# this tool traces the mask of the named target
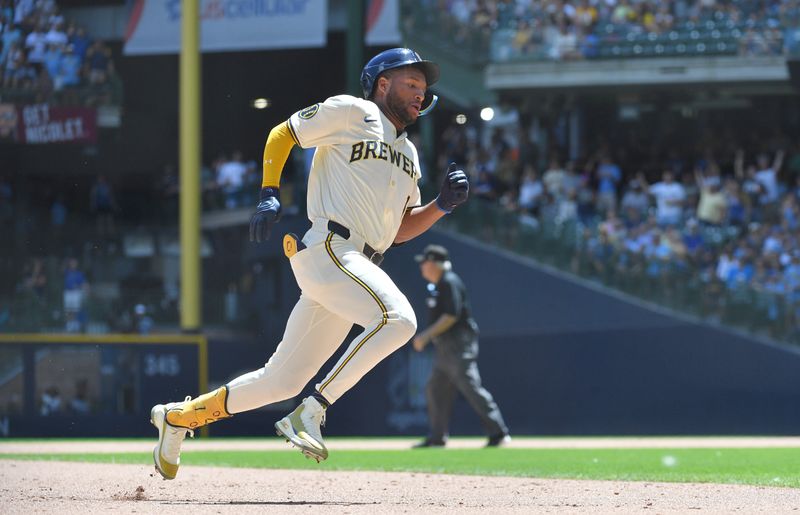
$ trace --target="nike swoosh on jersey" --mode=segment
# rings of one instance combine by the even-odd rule
[[[368,117],[370,116],[365,116],[364,118],[364,122],[368,123],[375,122],[378,120],[376,119]]]

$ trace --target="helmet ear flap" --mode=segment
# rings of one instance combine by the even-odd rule
[[[438,96],[430,93],[426,93],[426,100],[428,100],[428,96],[430,96],[430,101],[426,103],[420,111],[418,116],[424,116],[430,113],[431,110],[435,107],[438,102]]]

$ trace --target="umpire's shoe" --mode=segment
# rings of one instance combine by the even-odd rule
[[[446,443],[444,440],[439,440],[427,438],[422,441],[417,443],[412,446],[413,449],[437,447],[445,447]]]
[[[325,409],[314,397],[309,396],[289,415],[276,422],[275,427],[278,435],[284,437],[295,446],[299,448],[307,458],[312,458],[319,462],[328,458],[328,452],[321,435],[320,428],[325,422]]]
[[[180,447],[188,432],[193,438],[195,429],[224,418],[231,417],[226,408],[227,394],[227,387],[223,386],[218,389],[192,400],[188,395],[183,402],[177,402],[156,405],[151,410],[151,423],[158,429],[159,435],[158,444],[154,447],[153,456],[156,470],[161,474],[164,479],[175,479],[180,463]]]
[[[499,434],[490,436],[485,446],[486,448],[499,447],[504,446],[511,443],[511,436],[506,433],[501,433]]]

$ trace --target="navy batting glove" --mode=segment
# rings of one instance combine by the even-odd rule
[[[268,240],[270,236],[272,226],[280,220],[281,216],[280,192],[278,188],[270,187],[266,187],[261,190],[259,202],[256,211],[251,217],[249,233],[250,241],[260,242]]]
[[[458,170],[455,162],[451,162],[448,168],[441,187],[440,192],[435,201],[438,208],[446,213],[450,213],[458,206],[466,201],[468,197],[469,185],[468,179],[466,175],[462,170]]]

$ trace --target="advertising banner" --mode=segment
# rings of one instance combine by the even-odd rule
[[[320,47],[326,45],[328,0],[200,0],[200,48],[204,52],[238,51],[289,48]],[[181,27],[181,0],[135,0],[126,32],[124,51],[126,55],[173,54],[179,52]]]
[[[365,17],[366,21],[366,28],[365,41],[368,46],[386,46],[397,45],[401,43],[401,34],[399,28],[399,4],[398,0],[369,0]]]
[[[83,107],[54,107],[47,104],[38,104],[34,105],[17,106],[17,130],[16,139],[18,143],[29,144],[70,143],[95,143],[97,139],[97,115],[95,109]]]

